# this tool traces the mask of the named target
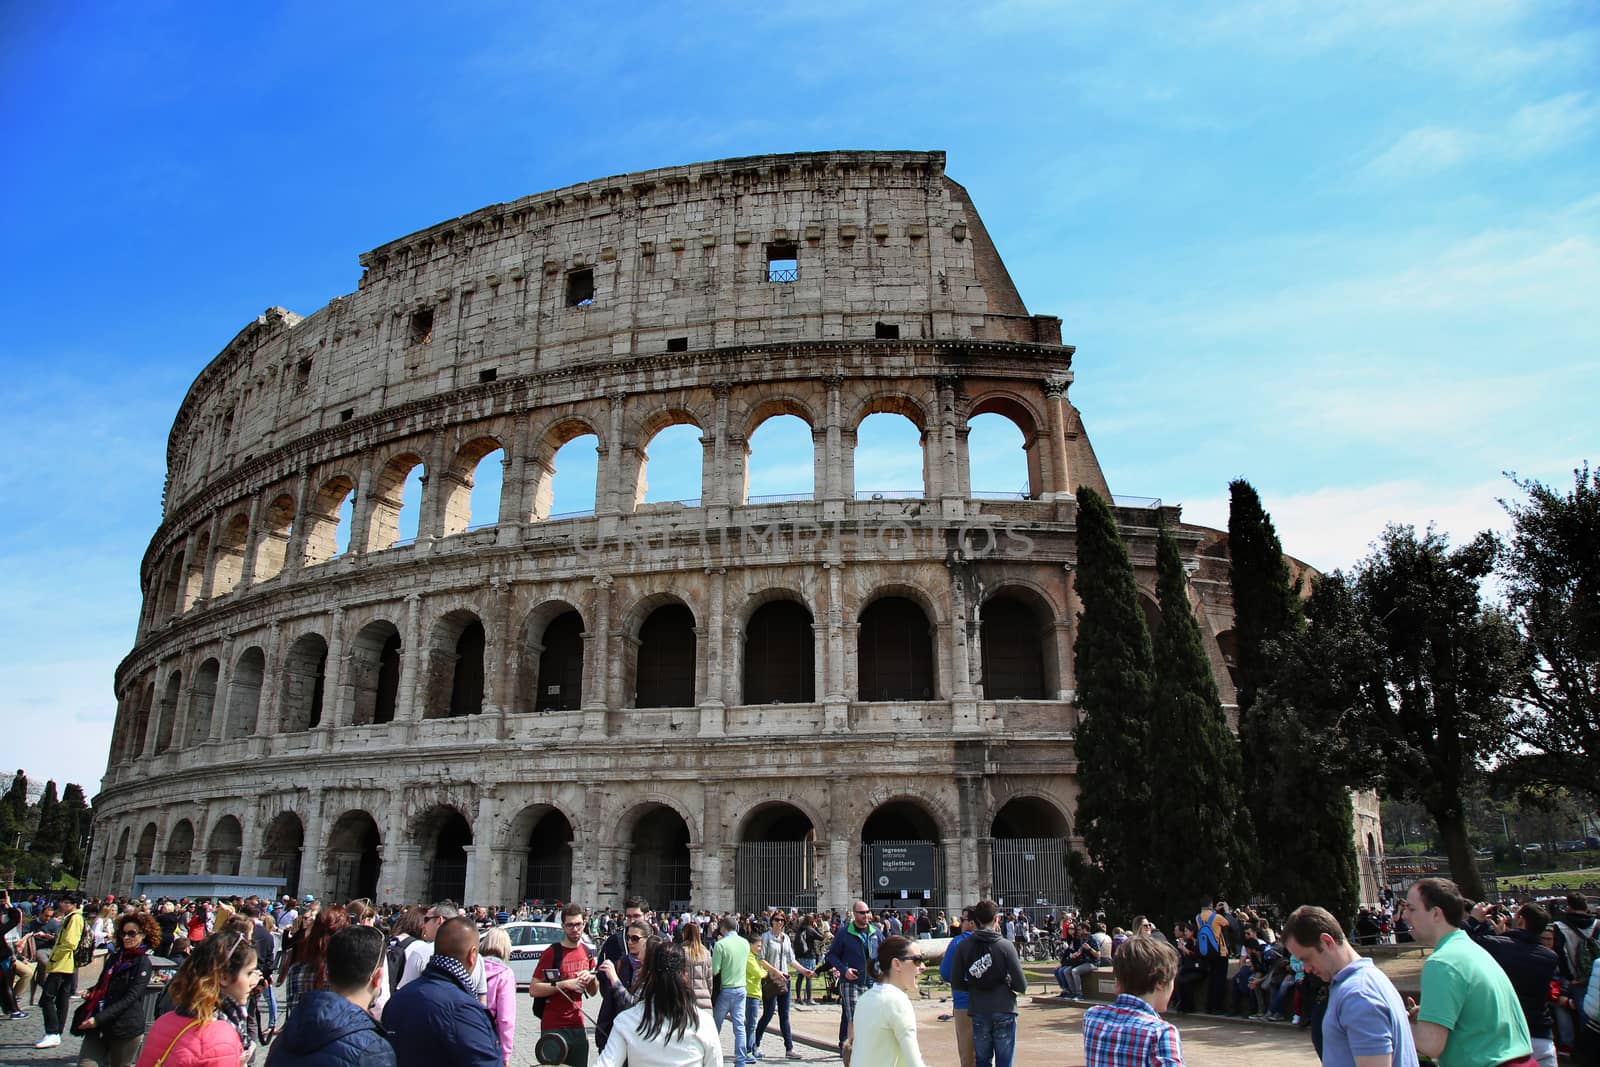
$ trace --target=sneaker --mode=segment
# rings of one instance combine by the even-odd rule
[[[60,1034],[47,1034],[33,1045],[34,1049],[45,1049],[54,1048],[60,1046],[62,1042]]]
[[[792,1048],[786,1051],[786,1058],[793,1060],[798,1060],[802,1059],[801,1053]]]
[[[19,1010],[8,1014],[8,1018],[15,1020],[28,1018],[28,1012],[21,1010]]]

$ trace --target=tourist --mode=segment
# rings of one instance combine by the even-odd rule
[[[7,890],[0,889],[0,1015],[12,1019],[26,1018],[27,1013],[21,1009],[16,996],[16,984],[18,980],[18,959],[7,935],[19,927],[22,921],[22,911],[13,905]]]
[[[627,925],[637,922],[649,923],[653,932],[652,914],[647,899],[641,896],[630,896],[623,903],[623,922],[617,923],[601,946],[599,954],[601,961],[609,961],[616,964],[629,954],[625,938]]]
[[[166,994],[174,1008],[154,1020],[140,1052],[136,1067],[152,1067],[159,1062],[172,1067],[241,1067],[248,1064],[254,1049],[247,1035],[243,1005],[260,978],[256,952],[247,935],[224,932],[214,934],[195,945],[166,988]]]
[[[756,1026],[762,1002],[762,987],[766,972],[758,956],[758,944],[762,932],[747,920],[743,924],[741,935],[750,945],[746,959],[744,1016],[746,1040],[746,1059],[752,1061],[759,1059],[756,1048]]]
[[[689,978],[687,957],[681,945],[662,942],[652,949],[644,961],[638,1002],[616,1016],[607,1045],[596,1062],[599,1067],[718,1067],[722,1060],[718,1028],[710,1013],[698,1006]]]
[[[1088,1067],[1183,1067],[1181,1042],[1177,1028],[1161,1019],[1173,992],[1178,963],[1177,952],[1165,942],[1149,937],[1131,937],[1116,951],[1111,964],[1118,994],[1112,1004],[1090,1007],[1083,1017],[1083,1033]]]
[[[719,936],[713,949],[712,958],[714,1002],[713,1007],[713,1022],[719,1034],[724,1017],[732,1022],[735,1067],[744,1067],[747,1061],[747,1038],[744,1024],[746,987],[746,970],[750,949],[749,943],[737,933],[737,920],[725,915],[718,923]]]
[[[641,918],[630,922],[619,931],[623,936],[626,951],[618,961],[602,960],[596,972],[599,979],[602,1001],[595,1025],[595,1047],[602,1052],[605,1048],[616,1016],[637,1002],[637,979],[641,976],[649,939],[655,936],[649,923]]]
[[[952,1024],[955,1032],[959,1067],[974,1067],[975,1057],[968,993],[963,989],[954,989],[952,970],[956,954],[960,945],[971,936],[976,927],[972,920],[971,907],[962,910],[956,935],[945,948],[940,964],[941,979],[952,987]]]
[[[1488,922],[1489,906],[1479,902],[1471,911],[1466,928],[1473,940],[1483,947],[1505,972],[1520,1003],[1531,1041],[1533,1058],[1543,1067],[1557,1067],[1550,994],[1552,982],[1557,981],[1557,955],[1553,949],[1540,944],[1540,938],[1550,924],[1549,912],[1535,903],[1523,904],[1512,913],[1510,926],[1495,932]]]
[[[1088,936],[1082,924],[1069,928],[1068,937],[1063,943],[1058,966],[1055,971],[1055,978],[1060,988],[1060,997],[1066,999],[1083,999],[1082,976],[1092,972],[1099,964],[1099,944]]]
[[[567,904],[560,913],[564,940],[548,947],[540,957],[529,985],[530,997],[545,998],[541,1020],[542,1034],[558,1034],[566,1044],[567,1054],[560,1062],[577,1067],[587,1066],[589,1044],[582,1008],[583,996],[596,994],[599,988],[594,959],[583,942],[587,913],[581,905]]]
[[[972,916],[976,929],[971,938],[964,941],[952,966],[952,988],[965,990],[969,995],[969,1012],[972,1018],[976,1067],[1011,1067],[1015,1052],[1016,998],[1027,991],[1027,985],[1014,944],[1000,937],[998,912],[994,902],[985,900],[974,906]]]
[[[505,1063],[509,1067],[512,1058],[516,1020],[516,978],[509,965],[511,950],[511,939],[504,929],[492,926],[479,937],[479,953],[484,972],[486,991],[483,1001],[493,1019]]]
[[[135,1061],[147,1027],[144,999],[153,971],[150,953],[160,940],[161,930],[149,914],[127,912],[112,924],[113,945],[107,951],[100,978],[85,996],[77,1011],[74,1032],[83,1037],[78,1059],[78,1067],[130,1067]]]
[[[415,940],[410,941],[405,947],[405,961],[401,976],[394,988],[398,990],[421,976],[434,949],[433,942],[437,931],[442,924],[460,915],[460,910],[452,901],[439,901],[428,907],[423,916],[421,928]]]
[[[1418,1057],[1404,1003],[1389,978],[1369,959],[1361,956],[1349,941],[1337,919],[1324,908],[1304,905],[1291,914],[1283,930],[1285,948],[1314,976],[1329,983],[1329,997],[1321,1022],[1321,1057],[1325,1067],[1417,1067]]]
[[[74,956],[81,938],[85,936],[85,921],[81,911],[81,898],[70,892],[59,900],[57,907],[61,925],[59,933],[51,944],[48,960],[40,967],[43,972],[41,1000],[45,1034],[34,1046],[37,1050],[60,1046],[68,1018],[71,1000],[76,990],[76,968]]]
[[[1205,1011],[1212,1014],[1224,1014],[1227,1009],[1227,989],[1230,953],[1230,922],[1225,910],[1226,902],[1218,901],[1214,906],[1203,908],[1195,918],[1196,937],[1205,975]]]
[[[808,1006],[814,1004],[813,982],[824,939],[822,933],[818,930],[816,916],[808,913],[800,920],[799,929],[794,935],[796,964],[801,976],[795,983],[794,1002]]]
[[[433,949],[421,974],[393,994],[383,1016],[383,1026],[392,1036],[398,1067],[504,1067],[504,1061],[490,1017],[472,986],[471,973],[477,961],[477,930],[469,920],[456,916],[434,925]]]
[[[713,1009],[713,973],[712,952],[704,946],[700,921],[681,921],[673,934],[684,950],[691,985],[698,1007],[710,1013]]]
[[[385,1033],[369,1012],[386,974],[383,933],[365,925],[348,925],[332,935],[326,947],[327,987],[306,992],[292,1016],[288,1018],[283,1031],[271,1044],[266,1067],[396,1067],[396,1054]]]
[[[1461,929],[1468,909],[1454,881],[1425,877],[1412,885],[1407,894],[1405,908],[1418,942],[1434,950],[1424,963],[1421,978],[1421,1006],[1411,1005],[1416,1052],[1435,1059],[1441,1067],[1466,1067],[1485,1064],[1513,1067],[1535,1067],[1527,1025],[1511,983],[1492,957]]]
[[[873,985],[875,979],[872,971],[882,937],[873,926],[871,910],[864,901],[856,900],[852,906],[851,922],[841,925],[828,950],[826,960],[838,973],[841,1010],[839,1029],[839,1045],[841,1050],[848,1035],[850,1021],[857,1001],[862,993]]]
[[[761,936],[757,951],[759,961],[767,973],[761,982],[762,1012],[751,1047],[757,1049],[776,1010],[788,1059],[801,1058],[794,1046],[790,1021],[790,1002],[791,971],[797,969],[808,978],[813,972],[799,964],[790,937],[786,932],[787,918],[782,912],[773,915],[770,929]]]
[[[347,909],[343,905],[331,904],[318,911],[308,931],[297,940],[287,962],[287,972],[285,977],[286,993],[284,1004],[285,1017],[291,1017],[301,998],[310,991],[325,988],[328,980],[326,960],[327,947],[334,934],[350,925]]]
[[[867,1067],[924,1067],[917,1036],[917,1023],[911,997],[918,994],[918,981],[925,964],[922,950],[916,941],[904,936],[892,935],[882,939],[877,956],[879,982],[860,996],[854,1010],[852,1032],[848,1039],[851,1062]]]

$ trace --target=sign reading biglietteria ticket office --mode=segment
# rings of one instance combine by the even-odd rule
[[[932,843],[906,843],[902,844],[875,844],[871,846],[868,879],[872,890],[877,893],[894,892],[904,890],[925,891],[936,887],[935,848]]]

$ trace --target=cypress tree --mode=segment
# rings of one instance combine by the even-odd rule
[[[1092,490],[1082,486],[1077,493],[1077,556],[1076,589],[1083,608],[1074,645],[1077,702],[1081,715],[1074,749],[1080,769],[1077,809],[1078,829],[1089,852],[1089,859],[1074,855],[1071,867],[1082,894],[1093,905],[1144,911],[1151,896],[1144,866],[1153,844],[1149,836],[1150,776],[1145,763],[1153,671],[1151,643],[1139,602],[1132,564],[1108,504]]]
[[[0,803],[4,803],[9,807],[12,819],[17,827],[22,827],[27,821],[29,805],[27,798],[28,781],[24,771],[20,769],[16,772],[9,789]]]
[[[81,873],[85,858],[84,854],[90,827],[89,809],[83,788],[76,783],[68,783],[62,794],[61,803],[62,842],[63,869],[75,875]]]
[[[55,855],[61,851],[62,841],[61,809],[54,780],[48,780],[38,807],[38,822],[29,849],[32,854],[43,856]]]
[[[1150,840],[1173,845],[1151,850],[1147,880],[1156,899],[1150,910],[1162,919],[1161,928],[1189,914],[1198,895],[1243,899],[1246,886],[1243,869],[1251,853],[1249,815],[1244,809],[1239,747],[1227,724],[1215,680],[1190,603],[1187,580],[1175,536],[1163,525],[1159,537],[1157,559],[1160,624],[1154,636],[1155,681],[1146,772],[1150,781],[1161,783],[1160,795],[1148,811]]]

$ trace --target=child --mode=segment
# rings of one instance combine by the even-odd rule
[[[1180,1039],[1177,1029],[1160,1017],[1172,996],[1178,965],[1177,952],[1165,942],[1149,937],[1130,937],[1115,952],[1112,965],[1118,993],[1112,1005],[1092,1007],[1085,1014],[1083,1028],[1088,1067],[1183,1067]]]

